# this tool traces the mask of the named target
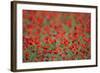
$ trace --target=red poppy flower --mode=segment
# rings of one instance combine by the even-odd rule
[[[47,50],[49,47],[50,46],[43,46],[43,49]]]
[[[80,35],[76,32],[74,32],[73,37],[75,39],[77,39],[79,36]]]
[[[66,55],[62,53],[61,56],[64,58]]]
[[[61,44],[64,44],[66,47],[69,43],[70,42],[66,39],[65,38],[62,42],[61,40]]]
[[[29,56],[30,56],[29,52],[25,52],[25,54],[24,52],[26,60],[29,60]]]
[[[50,27],[53,28],[55,28],[55,23],[53,21],[51,24],[50,22]]]
[[[70,46],[70,49],[74,52],[76,52],[78,48],[78,44],[74,43]]]
[[[83,37],[87,36],[83,33],[79,34]]]
[[[48,50],[48,54],[49,52],[50,54],[54,52],[52,50]]]
[[[89,38],[83,37],[83,40],[89,43],[90,43],[91,39]]]
[[[37,48],[41,48],[42,47],[40,43],[39,45],[38,43]]]
[[[46,14],[47,19],[50,20],[52,16],[51,14]]]
[[[52,61],[54,61],[56,57],[54,56],[51,57]]]
[[[59,52],[56,50],[54,50],[53,53],[56,54]]]
[[[66,21],[66,25],[69,27],[73,26],[72,25],[72,21],[70,19]]]
[[[38,50],[37,54],[38,52],[38,55],[42,55],[42,51]]]
[[[35,35],[39,35],[40,33],[40,31],[35,31],[34,33]]]
[[[79,44],[85,49],[86,49],[86,45],[84,44]]]
[[[37,62],[38,62],[38,58],[35,58],[34,61]]]
[[[43,42],[48,43],[49,37],[47,36],[43,38]]]
[[[40,41],[35,39],[35,44],[39,45],[40,43]]]
[[[49,26],[45,26],[44,29],[45,32],[50,33],[50,27]]]
[[[77,17],[76,20],[76,21],[81,23],[82,25],[83,23],[83,21],[82,14],[77,14],[79,15],[75,17]]]
[[[41,61],[45,61],[45,58],[43,57],[42,56]]]
[[[90,28],[86,28],[85,31],[88,33],[90,33],[91,29],[90,31]]]
[[[42,24],[44,20],[42,17],[38,17],[37,20],[38,24],[41,25],[42,25]]]
[[[47,49],[43,49],[43,53],[46,54],[48,53]]]
[[[52,44],[56,42],[56,40],[55,39],[51,39],[50,37],[49,42],[49,44]]]
[[[78,32],[82,31],[82,27],[80,27],[79,25],[75,27],[75,30]]]
[[[34,25],[33,24],[29,24],[28,26],[27,24],[27,27],[30,32],[33,31],[34,27]]]

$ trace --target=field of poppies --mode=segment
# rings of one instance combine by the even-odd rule
[[[36,62],[53,61],[71,60],[77,60],[90,59],[91,57],[91,14],[89,13],[83,13],[67,12],[63,12],[45,11],[27,10],[23,10],[23,29],[23,62]]]

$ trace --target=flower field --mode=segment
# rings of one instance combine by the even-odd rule
[[[23,18],[22,16],[23,22],[23,49],[23,62],[38,62],[51,61],[55,61],[72,60],[77,60],[90,59],[91,57],[91,14],[89,13],[85,13],[67,12],[63,12],[45,11],[27,10],[23,10]]]

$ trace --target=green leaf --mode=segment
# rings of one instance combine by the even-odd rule
[[[92,36],[90,34],[85,32],[86,37],[89,38]]]
[[[28,34],[28,32],[24,30],[23,33],[24,36]]]
[[[45,42],[41,42],[42,46],[45,46],[47,44]]]
[[[49,53],[48,52],[47,57],[51,57],[51,54]]]
[[[42,42],[42,39],[46,36],[41,33],[40,34],[40,39]]]
[[[37,55],[37,53],[31,53],[30,58],[31,62]]]
[[[52,33],[55,35],[58,33],[54,30],[52,30]]]
[[[79,36],[79,39],[82,40],[83,39],[82,36]]]
[[[24,19],[23,22],[25,24],[30,24],[32,22],[28,19]]]
[[[78,57],[77,56],[76,60],[80,60],[82,58]]]
[[[79,36],[80,42],[83,42],[83,37],[81,36]]]
[[[69,18],[70,20],[70,16],[66,16],[67,21]]]
[[[63,27],[65,30],[68,35],[70,29],[69,28],[68,26],[64,24]]]
[[[57,55],[55,60],[58,61],[58,60],[62,60],[62,57]]]
[[[56,45],[60,43],[60,41],[58,39],[56,42]]]
[[[69,46],[71,46],[73,44],[72,41],[70,41]]]
[[[60,47],[63,48],[65,47],[64,44],[61,44]]]
[[[72,17],[72,24],[73,30],[76,25],[76,22],[74,17]]]
[[[46,19],[44,19],[43,26],[51,24],[50,23],[50,21]]]
[[[78,49],[78,52],[80,52],[81,48],[80,46]]]
[[[51,50],[55,49],[56,45],[56,43],[52,43],[54,44],[49,44],[50,48],[48,49]]]
[[[73,52],[71,50],[67,51],[67,53],[68,57],[72,57],[73,56]]]
[[[85,44],[85,41],[83,41],[83,37],[81,36],[79,36],[80,42],[84,44]]]

